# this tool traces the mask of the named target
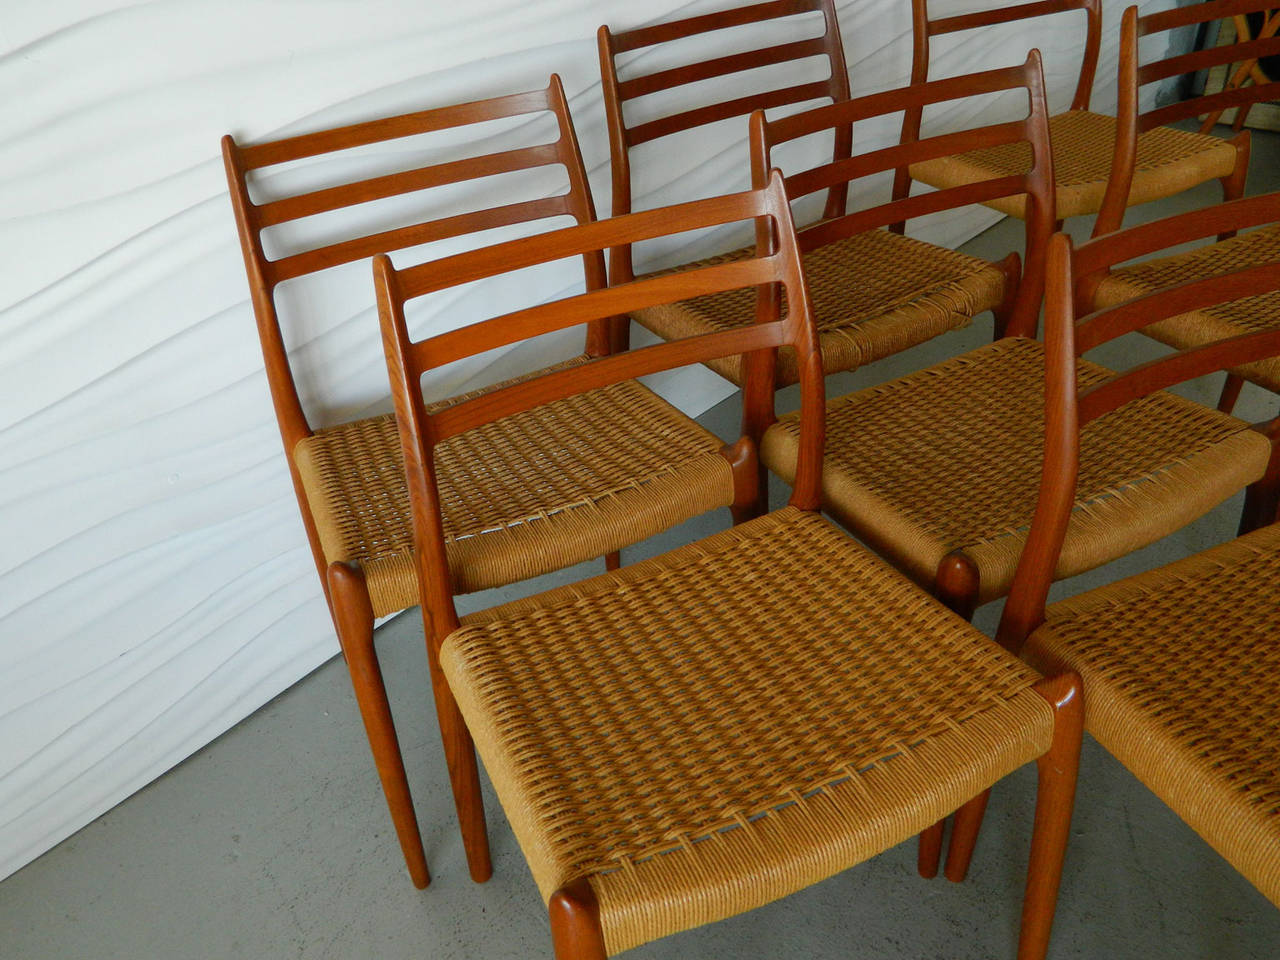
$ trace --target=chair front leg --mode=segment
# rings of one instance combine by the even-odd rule
[[[555,960],[605,960],[607,955],[599,919],[599,906],[593,890],[584,878],[560,888],[552,896],[548,905]]]
[[[1219,180],[1221,185],[1224,203],[1244,196],[1249,168],[1251,148],[1251,140],[1248,131],[1242,131],[1230,140],[1236,150],[1236,162],[1231,174]],[[1218,234],[1217,240],[1222,241],[1235,236],[1237,232],[1233,230]]]
[[[341,647],[350,673],[355,695],[392,819],[412,881],[419,890],[429,885],[430,877],[402,757],[374,645],[373,629],[374,617],[365,581],[360,571],[342,563],[332,563],[327,569],[326,576],[334,619]]]
[[[1073,810],[1084,719],[1081,679],[1078,674],[1070,672],[1038,682],[1034,688],[1054,709],[1054,734],[1049,750],[1037,761],[1038,773],[1037,798],[1017,960],[1043,960],[1047,952]]]

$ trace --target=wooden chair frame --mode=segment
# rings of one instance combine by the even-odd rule
[[[1075,358],[1110,340],[1170,316],[1216,303],[1280,290],[1280,262],[1260,264],[1205,279],[1190,281],[1076,318],[1088,301],[1081,288],[1082,281],[1119,263],[1221,232],[1280,222],[1280,193],[1231,201],[1206,210],[1177,215],[1095,239],[1074,248],[1066,234],[1056,234],[1051,242],[1046,304],[1046,441],[1039,500],[996,638],[1011,651],[1018,652],[1029,633],[1043,622],[1044,607],[1074,499],[1080,430],[1094,419],[1131,401],[1188,380],[1256,359],[1280,354],[1280,330],[1256,332],[1181,351],[1135,366],[1083,391],[1076,391]],[[1242,534],[1276,520],[1280,501],[1280,417],[1253,426],[1271,441],[1273,452],[1265,476],[1247,489]]]
[[[988,26],[1082,10],[1086,18],[1086,35],[1080,71],[1069,110],[1089,110],[1100,50],[1102,25],[1101,0],[1037,0],[998,6],[991,9],[941,18],[930,18],[928,11],[928,0],[912,0],[913,40],[911,79],[912,85],[928,82],[931,38]],[[893,196],[895,200],[906,198],[910,194],[911,179],[907,165],[902,165],[895,173]],[[904,117],[904,142],[918,137],[922,119],[922,108],[915,108]]]
[[[1280,262],[1260,265],[1174,286],[1078,318],[1088,300],[1080,282],[1119,263],[1221,232],[1280,221],[1280,192],[1260,197],[1231,201],[1210,209],[1175,216],[1093,239],[1075,249],[1066,233],[1055,234],[1050,243],[1046,297],[1045,450],[1038,502],[996,635],[997,642],[1017,654],[1033,630],[1044,622],[1046,602],[1075,501],[1081,428],[1104,414],[1170,386],[1262,357],[1280,354],[1280,330],[1248,334],[1174,353],[1120,372],[1084,390],[1077,390],[1076,359],[1101,344],[1165,318],[1222,301],[1280,290]],[[1247,489],[1241,534],[1280,519],[1280,417],[1252,427],[1268,439],[1273,450],[1264,476]],[[984,792],[956,813],[947,858],[947,877],[958,880],[964,877],[973,853],[989,794]]]
[[[1139,17],[1137,6],[1127,7],[1122,18],[1118,83],[1117,136],[1111,176],[1094,229],[1094,237],[1119,229],[1122,224],[1136,165],[1138,135],[1154,128],[1207,114],[1199,132],[1210,133],[1224,110],[1237,106],[1239,119],[1245,116],[1251,104],[1280,96],[1280,81],[1243,86],[1180,101],[1140,113],[1138,107],[1141,86],[1224,64],[1256,65],[1258,57],[1280,53],[1280,38],[1273,35],[1169,57],[1138,66],[1138,38],[1226,17],[1271,9],[1271,5],[1259,0],[1210,0]],[[1236,165],[1231,175],[1221,180],[1224,201],[1237,199],[1244,194],[1250,155],[1249,133],[1238,126],[1229,142],[1236,148]]]
[[[610,383],[733,353],[748,353],[741,446],[752,445],[744,425],[773,409],[774,354],[786,345],[799,353],[802,422],[798,469],[789,504],[806,512],[820,510],[824,417],[824,378],[815,323],[801,267],[799,248],[781,175],[775,172],[763,189],[636,214],[514,241],[398,271],[384,254],[374,258],[379,314],[413,510],[424,623],[434,676],[440,677],[436,701],[447,742],[466,747],[473,769],[476,761],[465,722],[437,667],[441,644],[459,624],[448,579],[439,495],[434,475],[433,447],[449,437],[531,407]],[[404,316],[405,302],[458,284],[534,265],[667,235],[747,219],[757,221],[755,258],[700,267],[624,283],[511,313],[416,342],[411,341]],[[429,414],[421,394],[420,381],[426,370],[519,339],[623,314],[630,309],[753,285],[760,291],[755,324],[688,338],[599,358],[575,370],[551,372]],[[1047,948],[1073,802],[1083,716],[1077,675],[1068,674],[1040,681],[1033,689],[1053,707],[1055,723],[1052,747],[1038,760],[1039,788],[1018,955],[1025,960],[1041,960]],[[585,878],[565,884],[550,897],[548,909],[557,960],[603,960],[607,955],[596,897]],[[483,811],[478,794],[458,796],[458,805],[483,830]],[[792,308],[783,316],[771,291],[783,288]]]
[[[602,25],[598,32],[598,47],[611,159],[612,195],[611,215],[615,217],[632,212],[632,181],[629,151],[632,147],[714,122],[747,115],[753,111],[827,97],[836,103],[850,97],[847,69],[833,0],[768,0],[759,3],[616,33]],[[808,12],[822,12],[825,30],[819,37],[715,57],[693,64],[621,80],[617,74],[617,55],[681,39]],[[634,126],[628,126],[623,112],[626,101],[696,82],[824,54],[830,65],[829,78],[692,108]],[[631,245],[624,244],[609,251],[609,274],[614,283],[634,279]],[[826,207],[828,217],[843,212],[847,196],[844,189],[837,184],[829,190]],[[833,159],[849,157],[852,142],[841,133],[833,144]],[[625,316],[618,325],[615,346],[626,347],[629,330]]]
[[[277,309],[274,291],[285,281],[383,253],[497,227],[563,215],[585,224],[595,218],[588,182],[560,78],[553,74],[546,89],[421,111],[247,146],[226,135],[221,143],[265,364],[268,384],[306,533],[348,668],[392,818],[413,881],[420,889],[429,883],[429,873],[386,692],[373,643],[373,610],[362,570],[342,563],[326,564],[316,524],[292,453],[297,443],[313,434],[297,390]],[[251,171],[356,147],[493,120],[550,111],[560,131],[556,141],[433,165],[316,190],[257,205],[250,197],[247,180]],[[262,233],[271,226],[404,193],[553,164],[565,167],[570,187],[564,195],[527,200],[338,241],[270,261],[264,251]],[[586,354],[597,357],[608,352],[609,326],[601,321],[588,327]],[[603,258],[586,256],[584,266],[587,288],[600,289],[606,282]],[[486,879],[491,872],[487,852],[471,864],[474,879]]]
[[[750,117],[750,144],[753,185],[762,186],[772,166],[771,150],[782,144],[829,128],[851,143],[854,124],[870,118],[903,111],[903,135],[899,144],[854,156],[848,156],[787,176],[784,181],[792,202],[823,189],[847,195],[847,187],[854,180],[892,169],[903,170],[912,162],[1025,140],[1032,146],[1032,165],[1026,174],[983,181],[891,201],[851,213],[846,208],[829,209],[823,220],[800,229],[798,236],[803,253],[879,226],[902,232],[908,219],[1009,195],[1028,194],[1031,208],[1025,226],[1025,271],[1017,253],[1011,253],[1000,265],[1006,276],[1006,300],[996,311],[996,335],[1035,336],[1043,285],[1043,262],[1054,218],[1054,183],[1041,59],[1034,49],[1022,65],[907,87],[839,102],[768,122],[762,109]],[[924,106],[1017,88],[1026,89],[1030,106],[1027,118],[919,139],[918,120],[912,133],[910,116],[918,117]]]

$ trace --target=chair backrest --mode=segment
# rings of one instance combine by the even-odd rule
[[[1136,164],[1138,135],[1154,128],[1190,118],[1205,116],[1200,132],[1209,133],[1226,109],[1237,108],[1235,131],[1241,129],[1251,104],[1280,98],[1280,80],[1246,85],[1240,82],[1259,58],[1280,54],[1280,17],[1276,17],[1258,38],[1245,39],[1242,33],[1231,43],[1167,57],[1139,66],[1139,39],[1180,28],[1198,25],[1226,17],[1244,18],[1247,14],[1274,9],[1275,0],[1209,0],[1141,16],[1136,5],[1128,7],[1122,16],[1118,81],[1117,137],[1110,181],[1100,210],[1095,235],[1118,229],[1123,220]],[[1139,112],[1140,90],[1146,85],[1207,70],[1226,64],[1236,85],[1217,93],[1207,93]]]
[[[599,55],[612,165],[612,216],[632,212],[632,177],[629,151],[633,147],[704,125],[746,115],[757,109],[766,109],[828,98],[836,102],[850,97],[847,69],[833,0],[772,0],[617,33],[602,25],[598,32]],[[747,50],[721,52],[697,62],[620,80],[617,62],[618,55],[735,28],[814,12],[821,12],[825,29],[819,37]],[[626,122],[624,106],[628,101],[716,78],[819,56],[826,57],[830,74],[824,78],[742,96],[730,96],[631,126]],[[610,251],[611,278],[627,280],[632,276],[629,246]],[[846,196],[836,187],[828,195],[828,210],[843,209]],[[833,147],[833,157],[849,156],[850,142],[838,136]],[[708,42],[732,43],[733,37],[710,37]]]
[[[277,287],[286,281],[357,260],[488,229],[563,216],[585,224],[595,216],[584,167],[560,79],[553,74],[546,89],[416,112],[253,145],[239,145],[228,135],[222,141],[225,168],[245,262],[273,402],[287,452],[311,432],[289,362],[275,296]],[[252,171],[386,141],[548,111],[559,128],[554,142],[421,166],[383,176],[328,186],[260,204],[250,198],[248,178]],[[268,228],[324,213],[489,176],[553,165],[560,164],[568,171],[569,190],[562,195],[534,197],[367,234],[350,235],[271,261],[264,251],[263,235]],[[605,285],[602,257],[583,259],[589,287]],[[599,323],[588,333],[588,353],[603,353],[607,348],[607,328]]]
[[[1045,452],[1038,503],[997,635],[999,642],[1016,651],[1029,633],[1043,621],[1045,603],[1075,499],[1080,430],[1095,419],[1137,399],[1188,380],[1280,354],[1280,329],[1249,333],[1173,353],[1120,372],[1083,390],[1077,390],[1076,358],[1105,342],[1172,316],[1247,297],[1280,292],[1280,259],[1168,287],[1079,317],[1077,281],[1134,258],[1216,234],[1280,222],[1280,192],[1276,192],[1171,217],[1090,240],[1073,249],[1069,236],[1057,233],[1050,242],[1046,302]],[[1275,442],[1280,436],[1279,418],[1256,427]],[[1269,471],[1280,469],[1275,453]]]
[[[930,38],[969,30],[1060,13],[1081,10],[1086,13],[1086,36],[1079,75],[1070,110],[1088,110],[1099,55],[1101,36],[1101,0],[1032,0],[1028,2],[996,5],[990,9],[931,19],[928,10],[928,0],[912,0],[913,38],[912,83],[923,83],[929,79]]]
[[[791,173],[784,181],[792,202],[812,193],[890,170],[904,169],[913,163],[977,149],[1028,143],[1031,162],[1027,171],[1019,175],[998,177],[894,200],[850,213],[842,210],[799,231],[799,245],[804,252],[865,231],[902,223],[916,217],[1007,196],[1027,194],[1025,271],[1007,333],[1017,336],[1034,336],[1042,291],[1044,252],[1053,228],[1055,206],[1054,183],[1043,78],[1039,51],[1032,50],[1022,65],[921,84],[852,99],[770,121],[759,110],[751,116],[750,131],[753,183],[760,187],[772,168],[771,150],[779,145],[827,129],[843,130],[850,139],[855,123],[899,112],[903,114],[903,129],[899,143]],[[920,139],[919,118],[925,106],[1022,88],[1028,95],[1028,114],[1024,119],[992,124]]]
[[[629,215],[513,241],[397,271],[386,256],[375,257],[374,268],[383,337],[412,506],[420,581],[426,615],[454,617],[431,450],[435,445],[462,432],[539,405],[635,377],[733,354],[748,355],[743,420],[773,409],[773,364],[778,347],[795,348],[800,368],[802,419],[798,473],[791,502],[802,509],[818,509],[824,422],[823,379],[816,332],[788,204],[779,175],[763,189]],[[410,339],[403,310],[406,302],[456,285],[615,246],[734,222],[768,220],[769,242],[750,259],[674,272],[544,303],[414,342]],[[547,373],[429,413],[422,397],[421,378],[428,369],[523,339],[647,307],[745,287],[761,290],[756,322],[741,328],[677,340],[596,359],[575,368]],[[785,291],[791,308],[783,316],[765,292],[778,283]],[[443,639],[453,623],[434,623],[429,634]]]

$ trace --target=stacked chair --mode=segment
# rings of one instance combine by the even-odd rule
[[[803,103],[821,98],[846,103],[849,91],[835,14],[830,0],[775,0],[736,9],[614,34],[605,26],[599,32],[600,60],[611,150],[614,216],[632,211],[632,151],[659,138],[757,110]],[[1008,324],[1019,292],[1019,259],[1016,253],[995,264],[846,218],[849,184],[862,161],[850,160],[851,136],[847,128],[833,130],[833,163],[844,172],[828,185],[821,224],[808,225],[803,236],[805,270],[814,300],[824,367],[828,373],[860,367],[969,324],[976,314],[994,310],[998,329]],[[807,10],[822,10],[826,29],[822,38],[720,55],[680,67],[619,80],[617,61],[619,55],[794,14]],[[829,79],[694,107],[634,126],[625,123],[625,104],[631,99],[766,65],[812,56],[825,53],[832,73]],[[755,302],[748,291],[633,312],[633,319],[662,338],[670,340],[750,323]],[[610,282],[624,282],[635,276],[630,247],[613,251],[610,262]],[[740,386],[745,379],[739,358],[722,358],[708,366]],[[796,381],[797,373],[791,355],[779,356],[778,382],[781,387]],[[702,262],[718,263],[746,257],[749,250],[736,250]],[[1028,250],[1041,241],[1028,226]],[[753,169],[757,186],[765,173],[757,163]],[[805,195],[822,189],[805,187]]]
[[[1138,65],[1138,38],[1267,7],[1252,0],[1218,0],[1122,21],[1119,118],[1088,111],[1102,32],[1099,0],[1037,0],[936,20],[915,0],[912,85],[852,98],[833,0],[770,0],[598,37],[612,172],[612,219],[598,222],[560,80],[544,89],[245,146],[222,144],[271,391],[300,508],[409,871],[425,887],[427,864],[373,642],[374,617],[421,605],[433,695],[471,877],[492,873],[476,754],[482,759],[547,907],[558,960],[595,960],[778,900],[918,834],[920,873],[937,874],[946,818],[956,811],[945,874],[966,876],[992,784],[1034,759],[1039,781],[1018,958],[1045,957],[1070,821],[1083,725],[1271,898],[1280,905],[1280,698],[1257,694],[1279,668],[1280,420],[1252,425],[1229,415],[1244,378],[1280,393],[1280,194],[1243,200],[1250,142],[1240,129],[1247,106],[1280,92],[1249,63],[1280,51],[1272,22],[1233,45]],[[316,430],[302,410],[277,303],[277,287],[341,264],[370,260],[395,413]],[[550,112],[558,139],[255,202],[270,168],[373,143]],[[268,259],[265,232],[317,214],[554,164],[567,172],[569,191],[425,218]],[[1068,10],[1085,14],[1086,44],[1071,110],[1050,117],[1038,51],[1017,66],[930,80],[930,38]],[[664,138],[736,118],[747,136],[751,190],[635,213],[633,166],[659,161]],[[418,337],[407,318],[420,300],[564,260],[583,263],[582,291]],[[1240,539],[1165,568],[1046,607],[1050,585],[1152,544],[1245,489]],[[422,378],[485,353],[584,326],[583,354],[463,396],[424,399]],[[908,221],[980,203],[1024,220],[1024,252],[990,263],[905,236]],[[708,433],[636,379],[700,363],[742,387],[741,435],[727,442]],[[824,378],[923,343],[991,310],[994,342],[881,385],[826,401]],[[459,618],[454,598],[604,556],[604,574]],[[634,245],[753,230],[755,244],[674,268],[636,272]],[[923,129],[927,109],[956,115],[964,99],[1009,93],[1026,97],[1026,117],[938,134]],[[818,58],[830,69],[822,78],[687,105],[717,79]],[[732,528],[622,569],[618,550],[723,506]],[[1214,208],[1120,231],[1126,208],[1218,179],[1228,202]],[[1141,86],[1227,62],[1226,91],[1140,113]],[[1084,359],[1086,352],[1136,331],[1175,347],[1174,355],[1117,372]],[[734,50],[723,31],[763,30],[800,14],[822,19],[820,36]],[[1222,369],[1230,375],[1218,411],[1167,392],[1165,388]],[[829,136],[832,157],[806,169],[776,169],[785,144]],[[480,245],[398,269],[390,254],[464,236]],[[694,38],[705,58],[638,74],[637,67]],[[635,123],[633,102],[658,93],[685,97],[677,111]],[[995,641],[968,624],[978,605],[1008,596]],[[1055,223],[1096,213],[1095,238],[1074,249]],[[902,113],[899,141],[863,149],[864,129]],[[888,202],[850,204],[868,178],[893,176]],[[787,506],[769,513],[765,468],[792,487]],[[528,222],[540,233],[484,243],[472,234]],[[795,229],[796,206],[820,195],[822,216]],[[798,384],[799,410],[778,417],[775,395]],[[1231,140],[1209,133],[1227,108],[1238,108]],[[1216,243],[1151,260],[1152,253],[1206,237]],[[632,350],[632,319],[661,341]],[[1168,126],[1206,114],[1200,132]],[[1047,290],[1044,340],[1035,336]]]
[[[765,189],[638,214],[508,243],[398,271],[381,255],[375,262],[379,307],[410,492],[427,639],[459,704],[548,907],[558,960],[597,960],[664,935],[739,913],[811,884],[901,841],[1022,763],[1038,758],[1040,780],[1019,958],[1044,957],[1070,816],[1079,743],[1079,693],[1070,674],[1045,681],[818,516],[823,426],[823,373],[786,192],[777,174]],[[431,612],[451,602],[442,503],[433,465],[436,445],[586,389],[723,355],[746,355],[745,408],[773,405],[773,351],[794,350],[802,396],[798,470],[789,506],[649,561],[446,624]],[[791,308],[785,316],[766,305],[752,324],[592,360],[431,412],[418,385],[432,366],[519,339],[667,301],[781,284]],[[678,271],[536,306],[414,342],[404,323],[404,302],[460,283],[625,243],[742,220],[756,220],[763,241],[755,256]]]
[[[1064,236],[1054,237],[1049,272],[1046,391],[1051,397],[1041,495],[998,639],[1044,670],[1077,670],[1084,679],[1087,730],[1274,903],[1280,906],[1280,671],[1280,601],[1280,529],[1276,490],[1257,504],[1241,538],[1146,573],[1044,607],[1069,516],[1082,452],[1078,432],[1123,404],[1180,381],[1280,353],[1280,329],[1249,332],[1183,350],[1077,393],[1073,380],[1074,356],[1100,339],[1155,322],[1192,306],[1199,308],[1280,290],[1280,254],[1248,266],[1224,265],[1223,271],[1080,316],[1072,304],[1080,280],[1115,263],[1201,237],[1280,221],[1280,193],[1165,219],[1091,241],[1073,250]],[[1256,426],[1258,438],[1275,442],[1280,419]]]
[[[343,263],[506,225],[566,218],[583,224],[595,219],[585,173],[559,78],[553,77],[545,90],[442,108],[248,146],[224,138],[224,156],[273,400],[300,509],[410,874],[417,885],[426,886],[428,872],[406,776],[373,643],[373,619],[422,602],[414,559],[414,536],[394,417],[385,415],[313,430],[305,415],[291,369],[275,297],[278,286]],[[494,423],[438,446],[436,460],[443,505],[450,589],[461,594],[510,583],[610,553],[714,507],[755,504],[755,461],[743,470],[740,456],[646,388],[628,380]],[[256,204],[249,195],[250,172],[372,143],[549,111],[559,134],[555,142],[444,162]],[[557,163],[568,172],[569,191],[341,239],[272,260],[264,253],[264,232],[278,224],[379,199]],[[433,683],[452,783],[460,795],[480,797],[470,738],[440,680]],[[459,807],[472,877],[482,881],[492,872],[482,820],[469,819],[470,802]],[[609,351],[609,322],[590,324],[584,354],[559,365],[570,371]],[[589,290],[605,287],[604,259],[586,255],[583,276]]]
[[[929,78],[930,38],[1018,20],[1080,10],[1087,18],[1085,47],[1078,81],[1069,110],[1050,118],[1057,197],[1057,221],[1076,215],[1099,214],[1094,235],[1118,228],[1126,206],[1171,196],[1213,179],[1220,180],[1225,200],[1242,196],[1248,168],[1249,144],[1247,132],[1225,141],[1205,131],[1193,132],[1166,125],[1194,114],[1176,104],[1139,113],[1138,87],[1198,67],[1190,62],[1214,63],[1229,59],[1230,48],[1208,51],[1138,67],[1138,37],[1194,22],[1197,15],[1210,20],[1259,3],[1225,3],[1219,0],[1146,16],[1138,32],[1127,27],[1121,33],[1118,117],[1111,117],[1088,110],[1102,35],[1101,0],[1035,0],[957,16],[930,18],[927,0],[912,0],[914,44],[912,78],[917,84]],[[895,182],[895,196],[906,196],[912,179],[937,187],[949,187],[1022,171],[1027,163],[1026,150],[1003,148],[971,152],[915,164]],[[1023,216],[1023,202],[1015,198],[991,202],[992,207],[1013,216]],[[1236,46],[1234,55],[1250,56],[1250,51]],[[1131,8],[1125,22],[1136,19],[1136,8]],[[919,126],[919,113],[909,118],[912,126]],[[1244,102],[1252,93],[1232,102]]]

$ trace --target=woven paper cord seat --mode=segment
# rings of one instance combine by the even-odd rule
[[[1049,122],[1057,195],[1057,219],[1097,212],[1100,208],[1110,174],[1116,133],[1116,118],[1083,110],[1073,110],[1050,118]],[[1127,204],[1134,205],[1178,193],[1205,181],[1230,176],[1236,164],[1236,148],[1229,142],[1210,135],[1159,126],[1138,136],[1136,168]],[[909,171],[913,178],[940,189],[992,178],[1019,174],[1030,168],[1031,152],[1027,143],[1015,144],[912,164]],[[1014,217],[1024,218],[1025,197],[1013,196],[992,200],[988,206]]]
[[[439,445],[437,459],[450,570],[456,592],[465,593],[513,582],[603,555],[733,500],[732,471],[718,451],[723,443],[640,384],[630,381],[546,405],[468,432]],[[418,604],[419,591],[412,550],[412,528],[395,416],[386,415],[322,430],[298,443],[294,453],[328,562],[358,562],[364,570],[375,614],[381,616]]]
[[[1096,294],[1096,304],[1101,307],[1113,305],[1160,288],[1270,261],[1280,260],[1280,225],[1273,225],[1181,254],[1147,261],[1117,270],[1102,282]],[[1280,292],[1246,298],[1163,320],[1143,329],[1144,333],[1166,344],[1183,349],[1250,332],[1280,328]],[[1243,366],[1234,372],[1272,391],[1280,392],[1280,359],[1272,358]]]
[[[1087,726],[1099,741],[1263,893],[1280,907],[1280,675],[1280,601],[1280,525],[1274,525],[1205,552],[1051,606],[1045,624],[1031,636],[1023,653],[1036,664],[1065,664],[1083,675]]]
[[[823,507],[877,550],[891,554],[917,582],[932,583],[941,559],[960,548],[977,564],[980,578],[979,604],[1007,593],[1037,500],[1043,444],[1044,351],[1040,341],[1010,337],[894,381],[828,402]],[[1103,416],[1083,430],[1077,502],[1057,570],[1057,578],[1079,573],[1145,545],[1183,526],[1263,474],[1270,454],[1269,442],[1243,422],[1167,393],[1158,393]],[[766,433],[760,454],[769,468],[791,483],[794,475],[797,420],[792,414],[781,419]],[[1108,370],[1081,360],[1081,385],[1106,379]]]
[[[825,373],[853,369],[970,324],[973,316],[1000,304],[1006,283],[1003,273],[991,263],[884,230],[873,230],[815,249],[803,257],[818,327]],[[751,290],[740,290],[635,312],[632,318],[662,338],[670,340],[745,325],[753,320],[756,294]],[[739,356],[709,362],[710,368],[740,386],[744,379]],[[796,382],[795,354],[786,349],[779,354],[778,379],[779,386]],[[740,250],[704,261],[709,264],[741,259],[750,251]]]
[[[444,641],[441,662],[544,898],[571,880],[586,877],[597,896],[608,953],[767,903],[861,861],[915,834],[1005,774],[1048,749],[1055,721],[1046,701],[1029,689],[1038,676],[815,514],[787,508],[652,560],[470,617]]]

